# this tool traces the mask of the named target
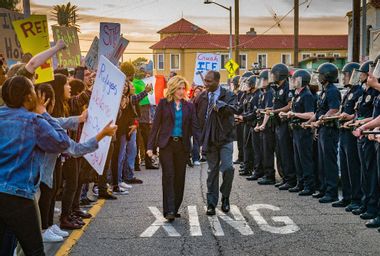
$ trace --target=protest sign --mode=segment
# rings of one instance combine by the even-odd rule
[[[16,61],[21,60],[22,56],[21,46],[18,40],[15,32],[12,25],[12,21],[23,19],[24,15],[20,13],[12,11],[2,8],[0,8],[0,52],[6,59],[8,61]]]
[[[86,67],[92,70],[94,70],[97,68],[98,64],[98,47],[99,41],[98,37],[95,37],[87,54],[85,58],[85,63]]]
[[[195,69],[194,74],[194,79],[193,81],[195,85],[204,85],[202,79],[202,75],[203,77],[205,76],[207,71],[211,70],[218,71],[220,70],[220,66],[221,58],[219,54],[207,53],[198,53],[196,57]]]
[[[107,59],[102,55],[99,60],[99,64],[94,85],[93,86],[92,93],[88,109],[88,118],[84,125],[80,141],[83,142],[95,136],[112,120],[116,122],[126,77],[122,72]],[[107,137],[99,142],[99,148],[95,152],[85,155],[84,157],[97,172],[100,176],[103,173],[111,141],[111,137]]]
[[[121,36],[118,43],[114,49],[113,54],[112,52],[111,56],[109,60],[115,65],[118,65],[118,63],[125,50],[129,43],[130,42],[126,39],[122,37]]]
[[[81,54],[77,29],[73,27],[56,26],[52,26],[53,37],[55,42],[61,39],[64,41],[67,47],[56,54],[58,60],[58,64],[60,67],[71,68],[75,68],[81,65]]]
[[[27,18],[22,20],[18,20],[13,22],[13,26],[16,33],[22,49],[24,54],[30,53],[33,56],[50,48],[49,37],[48,32],[47,17],[44,15],[32,15]],[[52,61],[53,60],[49,59],[36,70],[37,79],[36,80],[36,84],[40,83],[47,82],[54,80]]]
[[[101,22],[100,24],[100,28],[99,45],[98,56],[104,55],[107,59],[110,59],[112,54],[118,43],[120,38],[120,24],[118,23],[105,23]]]

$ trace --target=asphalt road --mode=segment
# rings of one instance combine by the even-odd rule
[[[207,165],[203,163],[201,167],[188,168],[186,180],[185,197],[180,212],[182,217],[170,225],[162,220],[161,170],[144,170],[136,175],[144,180],[144,184],[134,186],[129,195],[119,196],[117,200],[107,202],[71,251],[71,255],[261,255],[327,255],[332,256],[345,255],[380,255],[380,233],[375,229],[367,229],[364,225],[365,221],[341,209],[335,209],[329,205],[321,205],[312,197],[302,198],[295,194],[279,191],[273,186],[261,186],[254,182],[247,181],[236,172],[232,193],[230,200],[234,210],[226,215],[210,219],[205,214]]]

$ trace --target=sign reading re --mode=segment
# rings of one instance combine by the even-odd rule
[[[37,34],[46,33],[47,33],[47,21],[45,20],[40,20],[42,21],[37,21],[31,22],[33,21],[27,21],[23,23],[20,24],[21,29],[26,39],[27,38],[30,36],[36,36]]]

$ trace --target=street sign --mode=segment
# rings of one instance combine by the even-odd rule
[[[231,78],[234,76],[236,71],[239,67],[239,65],[232,59],[231,59],[225,64],[224,68],[228,71],[229,75],[228,77]]]

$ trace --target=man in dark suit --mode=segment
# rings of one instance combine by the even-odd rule
[[[230,209],[229,198],[232,186],[234,174],[233,162],[232,161],[234,133],[235,129],[234,125],[235,99],[233,92],[223,88],[219,85],[220,79],[220,73],[216,71],[209,71],[204,79],[206,89],[194,102],[200,127],[202,131],[201,140],[201,144],[206,155],[209,168],[208,173],[207,186],[208,190],[207,195],[207,215],[215,215],[215,208],[218,203],[219,193],[219,170],[223,176],[223,182],[220,188],[222,195],[222,210],[227,213]]]

